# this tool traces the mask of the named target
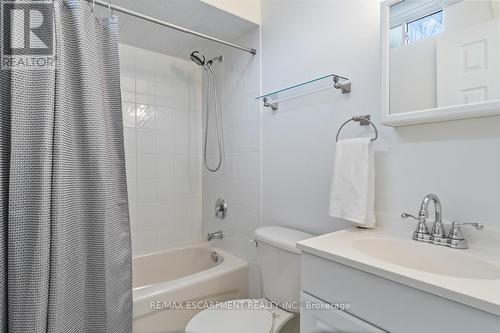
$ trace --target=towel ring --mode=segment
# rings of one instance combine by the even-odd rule
[[[378,137],[378,132],[377,127],[370,121],[370,117],[371,116],[368,115],[364,116],[354,116],[350,119],[349,119],[342,124],[339,129],[336,136],[336,142],[338,142],[340,133],[343,127],[348,123],[352,121],[356,122],[360,122],[361,127],[362,126],[371,125],[373,128],[375,132],[375,136],[371,139],[372,142],[376,140]]]

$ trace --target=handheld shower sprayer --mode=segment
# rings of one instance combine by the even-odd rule
[[[211,59],[207,61],[204,55],[203,55],[198,51],[193,51],[190,55],[191,60],[196,64],[204,69],[207,74],[207,93],[204,140],[204,148],[203,157],[205,168],[211,172],[215,172],[219,170],[222,165],[224,154],[224,148],[223,133],[222,118],[220,100],[215,73],[212,65],[215,61],[222,62],[222,55]],[[216,167],[212,168],[208,165],[207,158],[207,147],[210,116],[212,111],[215,116],[215,127],[218,149],[218,162]]]

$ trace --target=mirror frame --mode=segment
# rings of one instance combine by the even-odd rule
[[[489,101],[467,105],[466,104],[419,110],[393,114],[390,113],[389,54],[389,37],[390,7],[405,0],[386,0],[381,3],[380,39],[381,41],[381,124],[394,127],[401,126],[444,121],[462,119],[500,115],[500,100]]]

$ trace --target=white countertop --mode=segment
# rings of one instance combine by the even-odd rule
[[[411,234],[392,234],[385,230],[352,228],[323,235],[298,242],[296,247],[304,252],[311,254],[358,269],[421,290],[500,316],[500,279],[474,278],[457,277],[426,272],[391,263],[361,251],[353,245],[356,240],[380,238],[389,242],[400,241],[409,241],[404,245],[415,249],[415,257],[408,260],[423,260],[434,252],[442,256],[451,255],[454,259],[458,259],[457,265],[460,265],[460,256],[472,256],[471,261],[475,258],[500,268],[500,256],[497,250],[482,249],[473,247],[467,250],[453,249],[441,246],[423,243],[411,240]]]

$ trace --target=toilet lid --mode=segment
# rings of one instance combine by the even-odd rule
[[[235,307],[225,308],[224,307],[217,309],[207,309],[200,312],[191,319],[188,324],[185,331],[187,333],[270,333],[272,332],[273,324],[273,316],[271,312],[265,309],[251,309],[243,307],[233,308]]]

